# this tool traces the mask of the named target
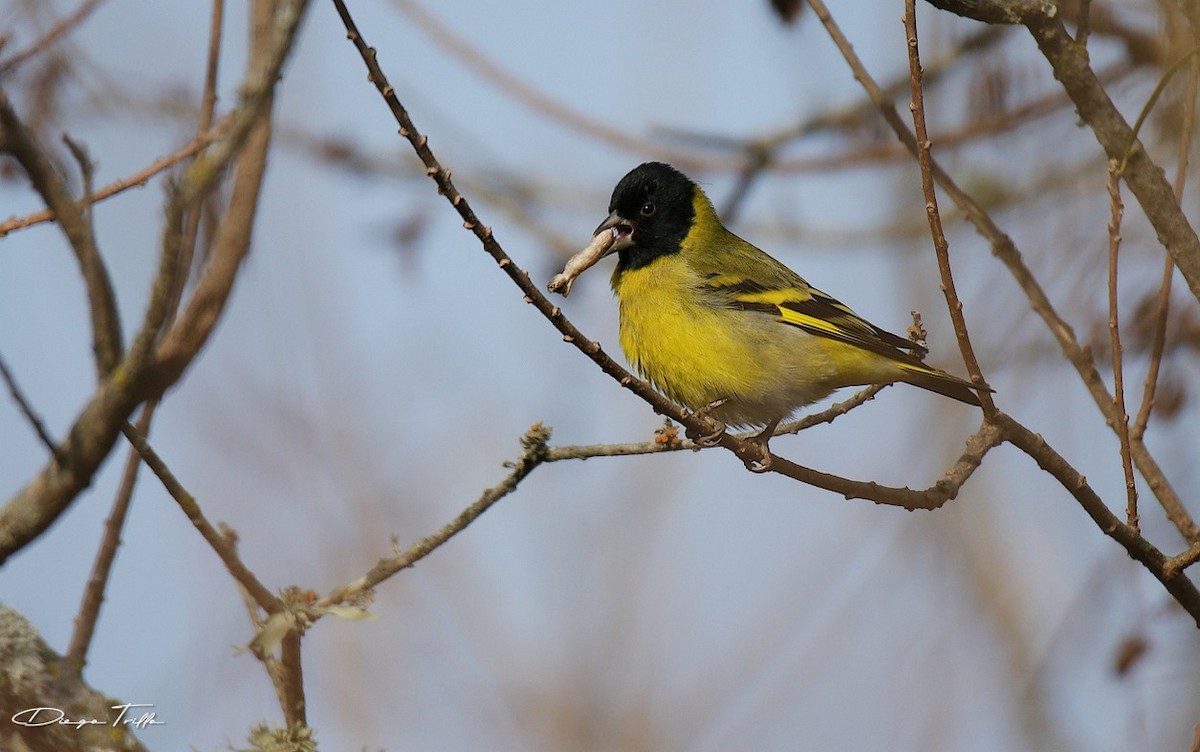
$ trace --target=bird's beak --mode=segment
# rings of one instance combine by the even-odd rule
[[[593,237],[605,231],[613,231],[614,241],[604,255],[608,255],[632,246],[634,242],[634,229],[632,225],[614,210],[605,221],[601,223],[593,233]]]

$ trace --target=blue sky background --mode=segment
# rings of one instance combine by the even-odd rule
[[[1100,750],[1185,748],[1193,733],[1200,643],[1187,616],[1027,458],[1001,447],[944,510],[918,514],[840,498],[775,476],[752,476],[724,451],[546,465],[442,550],[379,588],[372,622],[321,621],[305,639],[309,718],[324,749]],[[280,89],[277,136],[252,252],[214,339],[157,414],[152,442],[209,514],[239,530],[243,558],[272,589],[294,584],[324,592],[361,574],[390,549],[434,531],[501,478],[529,424],[544,421],[557,445],[646,440],[662,421],[570,347],[530,308],[419,172],[328,3],[314,3]],[[501,69],[593,120],[663,144],[663,128],[749,139],[859,99],[863,94],[814,18],[783,28],[763,3],[480,4],[446,0],[427,10]],[[95,686],[129,702],[153,702],[164,725],[141,734],[149,748],[217,750],[242,744],[248,726],[280,714],[260,664],[233,650],[253,637],[233,582],[154,479],[143,474],[85,677]],[[541,227],[579,248],[604,216],[612,184],[651,154],[622,151],[541,117],[469,70],[395,4],[349,3],[404,104],[510,255],[544,282],[563,258],[502,208],[511,178],[538,187]],[[734,228],[879,325],[903,333],[913,308],[923,311],[935,362],[961,374],[927,237],[878,228],[923,220],[916,168],[908,165],[769,177],[756,184]],[[75,92],[64,127],[90,146],[102,185],[185,143],[192,122],[163,116],[152,104],[167,91],[198,97],[208,22],[204,5],[108,0],[71,38],[72,59],[88,93]],[[1017,291],[976,235],[950,219],[956,270],[985,371],[1004,408],[1047,437],[1107,499],[1123,499],[1115,440]],[[72,257],[54,226],[18,231],[0,242],[0,350],[55,436],[69,426],[94,383],[82,291]],[[925,488],[955,460],[979,413],[918,390],[897,386],[835,424],[773,442],[775,452],[825,471]],[[126,453],[122,446],[67,515],[0,571],[0,600],[25,615],[62,652]],[[1081,331],[1103,301],[1104,165],[1097,159],[1084,187],[997,214]],[[158,182],[100,205],[95,221],[128,327],[139,318],[157,251],[162,193]],[[945,157],[962,181],[1023,183],[1096,147],[1066,111],[1027,130]],[[876,77],[888,81],[906,68],[899,3],[834,3],[833,12]],[[10,400],[0,400],[0,489],[7,498],[43,464],[46,454]],[[616,355],[616,313],[604,264],[581,277],[563,312]],[[1186,499],[1197,489],[1194,403],[1150,435],[1161,462]],[[331,170],[298,146],[304,136],[343,139],[375,158],[381,175]],[[1126,240],[1130,287],[1159,273],[1153,236],[1131,215]],[[232,104],[242,60],[245,8],[230,5],[220,92]],[[920,5],[925,59],[974,27]],[[1003,49],[1013,75],[1040,87],[1049,79],[1031,41],[1017,34]],[[935,132],[963,118],[967,75],[930,106]],[[41,208],[19,182],[0,183],[0,217]],[[1146,638],[1147,655],[1124,677],[1112,669],[1122,640]],[[399,217],[424,217],[425,232],[402,252],[389,235]],[[0,30],[17,26],[14,47],[33,38],[25,8],[0,8]],[[720,206],[735,185],[730,172],[693,172]],[[1147,500],[1145,528],[1172,553],[1177,543]],[[797,143],[792,155],[835,153],[841,141],[829,135]],[[1180,360],[1176,376],[1195,377],[1195,361]],[[1121,92],[1139,102],[1154,84]]]

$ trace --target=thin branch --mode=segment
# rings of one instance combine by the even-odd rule
[[[1110,344],[1114,385],[1113,399],[1115,424],[1114,428],[1119,440],[1121,461],[1124,475],[1127,500],[1127,523],[1136,532],[1139,527],[1137,500],[1137,491],[1131,457],[1129,419],[1126,407],[1124,388],[1123,349],[1120,334],[1118,296],[1118,263],[1121,238],[1120,231],[1124,209],[1120,193],[1120,168],[1116,160],[1109,160],[1108,192],[1110,197],[1111,217],[1108,227],[1109,245],[1108,290]]]
[[[164,488],[180,507],[196,529],[220,558],[231,575],[252,596],[259,607],[268,613],[277,613],[283,609],[283,603],[263,585],[257,578],[241,561],[235,549],[206,518],[195,499],[174,475],[166,464],[134,426],[127,423],[122,427],[122,432],[150,470],[157,476]]]
[[[26,127],[13,108],[6,94],[0,88],[0,151],[8,152],[20,163],[34,187],[58,219],[58,223],[78,261],[85,285],[89,304],[93,346],[98,378],[103,379],[115,368],[122,355],[122,339],[120,321],[113,287],[85,215],[37,139]]]
[[[598,122],[535,89],[506,71],[495,61],[480,54],[478,46],[461,38],[414,0],[393,0],[434,41],[452,54],[476,73],[531,109],[552,120],[612,146],[639,154],[654,154],[659,158],[685,167],[702,168],[706,161],[693,153],[674,150]]]
[[[742,155],[733,160],[716,158],[705,161],[704,168],[712,170],[744,170],[748,159],[745,155],[764,149],[772,153],[771,174],[793,174],[851,169],[865,165],[905,161],[913,155],[902,145],[873,140],[861,146],[845,148],[837,153],[789,157],[779,156],[776,152],[804,135],[841,124],[841,119],[860,114],[860,106],[852,106],[835,112],[822,114],[784,131],[755,137],[748,140],[675,129],[666,131],[676,138],[711,149],[732,150]],[[1072,103],[1060,89],[996,114],[936,133],[930,138],[945,149],[967,146],[981,139],[1007,133],[1021,127],[1036,125],[1037,119],[1060,112]],[[1101,81],[1107,83],[1118,81],[1132,69],[1126,62],[1120,61],[1097,74]],[[879,89],[890,100],[894,84]]]
[[[275,83],[309,4],[308,0],[284,0],[271,20],[256,21],[252,42],[252,59],[260,62],[248,74],[228,136],[199,158],[188,170],[177,199],[168,204],[168,231],[164,244],[182,244],[182,236],[169,232],[172,227],[179,233],[179,221],[187,208],[200,202],[211,190],[224,168],[236,157],[236,170],[227,210],[214,238],[212,258],[204,274],[195,285],[192,296],[182,314],[157,345],[152,378],[158,391],[175,382],[207,341],[223,310],[242,262],[247,255],[271,138],[269,118]]]
[[[1035,460],[1040,467],[1051,475],[1075,498],[1104,534],[1116,541],[1136,560],[1143,564],[1200,626],[1200,592],[1190,580],[1176,569],[1168,569],[1169,559],[1136,531],[1114,515],[1081,475],[1039,435],[1018,423],[1002,412],[995,419],[1002,429],[1004,438]]]
[[[135,186],[145,186],[150,178],[195,155],[215,140],[223,136],[229,122],[228,117],[215,127],[196,137],[186,145],[170,155],[160,158],[137,172],[108,184],[95,192],[80,199],[80,203],[93,204],[111,197]],[[53,211],[47,209],[21,217],[9,219],[0,223],[0,239],[12,231],[55,220],[56,216]]]
[[[138,453],[134,449],[126,459],[120,484],[104,526],[104,530],[89,577],[83,592],[67,654],[80,670],[86,665],[88,651],[92,641],[112,569],[121,541],[121,535],[128,513],[141,464]],[[148,403],[139,417],[136,430],[140,436],[148,436],[153,412],[153,403]]]
[[[1082,49],[1086,50],[1091,31],[1091,17],[1092,5],[1091,0],[1080,0],[1078,16],[1076,23],[1076,28],[1075,41]]]
[[[548,448],[545,462],[565,460],[584,460],[595,457],[631,456],[676,451],[698,451],[712,447],[706,444],[698,444],[690,439],[679,439],[676,432],[669,436],[660,429],[655,439],[651,441],[592,445],[569,445]],[[821,424],[830,423],[855,408],[873,399],[878,392],[890,385],[873,385],[860,390],[846,400],[834,404],[822,411],[804,416],[796,420],[782,424],[774,431],[773,436],[792,435]],[[757,430],[736,434],[739,439],[748,440],[758,435]]]
[[[103,0],[84,0],[73,12],[61,20],[27,48],[14,54],[7,59],[0,63],[0,79],[11,73],[18,67],[25,62],[53,45],[61,38],[72,31],[84,21],[99,4]]]
[[[272,652],[260,651],[251,651],[264,666],[275,690],[281,708],[288,705],[284,688],[285,679],[278,659]],[[239,581],[235,580],[250,622],[256,634],[261,633],[266,625],[262,610],[253,596]],[[236,553],[239,539],[235,530],[223,522],[218,524],[218,530],[228,546]]]
[[[0,373],[12,398],[35,431],[41,441],[55,459],[60,462],[64,459],[61,455],[61,449],[50,435],[39,415],[34,410],[17,383],[15,378],[2,357],[0,357]]]
[[[892,384],[879,384],[869,386],[857,392],[846,400],[834,404],[822,411],[804,416],[797,420],[782,425],[776,429],[774,435],[794,434],[821,424],[831,423],[837,418],[848,413],[853,409],[874,399],[877,394]]]
[[[400,571],[410,568],[463,530],[496,503],[516,489],[523,479],[547,459],[547,442],[550,431],[539,423],[531,427],[521,439],[522,451],[517,460],[511,464],[512,470],[500,483],[485,490],[479,498],[434,534],[422,538],[406,550],[381,560],[363,576],[345,585],[337,587],[314,604],[313,609],[318,611],[322,608],[347,602],[357,601],[367,595],[371,589]]]
[[[733,191],[722,208],[720,214],[726,223],[732,224],[736,219],[753,183],[772,167],[775,150],[769,146],[758,141],[752,141],[745,145],[746,162],[740,170]]]
[[[289,631],[282,641],[279,663],[282,682],[282,706],[287,727],[291,729],[307,726],[306,703],[303,680],[301,645],[303,635],[300,630]]]
[[[1142,401],[1131,432],[1133,439],[1140,442],[1147,429],[1154,403],[1160,369],[1165,346],[1172,280],[1174,272],[1174,261],[1169,253],[1164,252],[1164,267],[1155,311],[1153,315],[1152,336],[1148,370],[1144,381]],[[1200,87],[1200,57],[1194,55],[1189,58],[1189,71],[1183,105],[1174,189],[1175,201],[1181,205],[1186,183],[1198,91]]]
[[[63,134],[62,139],[79,166],[82,180],[83,195],[87,196],[93,194],[95,165],[85,144],[72,138],[67,134]],[[92,206],[89,202],[83,201],[80,204],[80,210],[88,226],[88,232],[95,236]]]
[[[1169,254],[1164,251],[1164,266],[1157,296],[1157,300],[1152,318],[1152,335],[1147,372],[1143,384],[1143,394],[1138,413],[1131,429],[1130,435],[1134,442],[1142,442],[1149,423],[1155,401],[1159,376],[1166,343],[1166,329],[1170,307],[1171,290],[1175,267],[1174,263]]]
[[[933,241],[944,296],[963,360],[973,381],[977,384],[986,384],[972,345],[963,312],[963,305],[957,294],[949,259],[949,248],[940,216],[934,183],[931,147],[926,125],[922,80],[923,75],[920,62],[915,11],[915,0],[906,0],[904,19],[907,43],[912,98],[911,103],[917,149],[917,157],[926,212]],[[986,416],[996,409],[989,391],[981,390],[977,393]]]
[[[1169,559],[1164,566],[1164,571],[1170,576],[1175,576],[1181,573],[1187,568],[1200,561],[1200,544],[1192,544],[1187,551]]]
[[[848,499],[860,498],[879,504],[900,507],[910,511],[936,509],[955,498],[962,487],[980,465],[984,456],[1002,442],[1001,430],[990,422],[984,422],[978,430],[967,439],[965,450],[942,478],[927,489],[916,490],[905,487],[890,487],[869,481],[858,481],[814,470],[773,455],[768,469],[807,484],[837,493]],[[754,453],[735,448],[735,453],[749,466],[750,462],[761,461]]]

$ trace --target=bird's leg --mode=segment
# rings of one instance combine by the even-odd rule
[[[760,445],[762,457],[758,462],[750,461],[745,463],[747,469],[753,472],[760,473],[766,472],[771,468],[773,455],[769,452],[769,442],[782,419],[782,416],[773,420],[760,432],[747,441]]]
[[[726,426],[722,423],[719,429],[710,434],[704,435],[698,435],[690,429],[684,434],[700,447],[710,447],[718,445],[720,439],[726,432]],[[711,402],[694,412],[693,416],[699,418],[709,418],[712,411],[716,410],[729,402],[729,398],[721,398]]]

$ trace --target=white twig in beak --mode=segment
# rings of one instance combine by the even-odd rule
[[[596,234],[587,246],[567,261],[563,272],[557,275],[550,281],[547,289],[551,292],[558,292],[564,297],[568,296],[575,279],[607,254],[615,241],[618,234],[618,230],[614,227]]]

